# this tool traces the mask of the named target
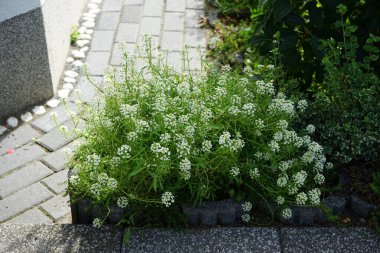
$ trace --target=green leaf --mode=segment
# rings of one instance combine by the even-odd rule
[[[145,169],[144,168],[143,166],[140,167],[138,167],[133,170],[129,173],[129,177],[132,177],[136,175]]]
[[[291,25],[300,25],[304,24],[304,20],[299,16],[296,14],[293,13],[287,16],[286,17],[284,21],[286,24]]]
[[[295,48],[297,43],[298,37],[296,33],[283,33],[281,37],[280,49],[281,51],[285,51],[291,48]]]
[[[273,4],[273,9],[274,7],[273,13],[273,17],[275,22],[278,22],[285,17],[290,14],[292,10],[292,6],[289,1],[290,0],[275,0]]]
[[[314,6],[313,6],[309,9],[310,23],[313,25],[317,28],[318,28],[322,29],[324,24],[323,16],[321,8],[317,8]]]
[[[370,55],[370,60],[372,61],[376,61],[378,58],[378,56],[376,55]]]

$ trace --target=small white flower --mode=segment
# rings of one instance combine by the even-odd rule
[[[113,167],[117,167],[120,163],[121,160],[120,157],[112,157],[110,160],[110,165]]]
[[[233,177],[237,177],[240,173],[240,169],[237,167],[233,167],[230,169],[230,173]]]
[[[314,180],[316,183],[320,185],[324,183],[325,179],[325,177],[321,174],[319,173],[315,175]]]
[[[278,143],[274,140],[273,140],[269,143],[268,147],[269,145],[269,147],[272,152],[278,152],[280,149],[280,147]]]
[[[131,147],[129,145],[125,144],[126,145],[123,145],[119,148],[118,148],[117,152],[118,156],[123,157],[121,158],[126,159],[130,158]]]
[[[300,100],[297,105],[297,108],[302,112],[306,109],[308,105],[307,106],[307,101],[305,100]]]
[[[295,173],[297,174],[294,174],[292,178],[295,183],[297,187],[303,186],[305,182],[307,177],[307,173],[305,171],[301,170],[302,171]]]
[[[129,132],[127,135],[127,139],[132,142],[136,140],[137,140],[138,136],[136,132]]]
[[[102,186],[98,183],[94,183],[96,184],[91,185],[90,190],[91,192],[95,197],[100,195],[101,187]]]
[[[292,216],[292,210],[290,208],[286,208],[282,210],[282,218],[286,220],[290,219]]]
[[[210,151],[212,147],[212,145],[211,141],[207,140],[206,140],[202,142],[202,146],[201,150],[204,152],[210,152]]]
[[[69,128],[66,126],[63,125],[59,127],[60,130],[63,134],[68,135],[69,132]]]
[[[96,167],[99,165],[100,161],[100,157],[94,153],[92,155],[88,155],[86,158],[86,161],[93,166]]]
[[[167,207],[168,207],[174,203],[174,197],[172,193],[170,192],[166,192],[162,194],[161,200],[163,204]]]
[[[296,201],[297,205],[305,205],[308,198],[306,194],[303,192],[299,193],[298,193],[296,197]]]
[[[78,175],[72,175],[69,179],[70,183],[73,185],[74,185],[78,184],[80,180]]]
[[[96,228],[100,228],[101,227],[103,223],[101,219],[97,218],[96,217],[93,221],[93,226]]]
[[[260,173],[258,169],[259,168],[254,168],[253,170],[252,168],[249,172],[249,176],[250,174],[251,179],[255,179],[259,177],[260,177]]]
[[[182,160],[181,159],[179,167],[181,172],[185,175],[185,178],[183,179],[187,180],[190,179],[191,175],[190,171],[191,169],[191,162],[186,158]]]
[[[248,201],[247,201],[242,204],[242,208],[244,212],[250,212],[252,208],[252,203]]]
[[[57,121],[58,117],[58,116],[57,112],[52,112],[50,113],[50,117],[53,121]]]
[[[288,179],[284,176],[280,177],[279,177],[277,181],[277,186],[281,187],[285,187],[287,185],[288,181]]]
[[[319,189],[315,188],[311,190],[308,193],[309,200],[311,205],[319,205],[320,203],[320,197],[321,193]]]
[[[127,207],[128,203],[128,201],[127,197],[123,196],[121,198],[120,196],[117,200],[117,204],[120,208],[124,208]]]
[[[98,176],[98,182],[101,184],[106,184],[108,181],[108,175],[105,173],[100,173]]]
[[[109,178],[107,183],[107,187],[112,190],[116,189],[118,185],[118,184],[117,180],[113,178]]]
[[[333,164],[330,162],[326,163],[326,167],[325,165],[326,169],[330,170],[329,169],[333,168]]]
[[[248,214],[246,213],[242,215],[241,218],[243,222],[247,223],[251,220],[251,216]]]
[[[160,142],[164,143],[165,144],[169,143],[169,142],[171,139],[171,135],[168,133],[164,133],[166,134],[161,134],[160,137]]]
[[[312,126],[311,124],[307,126],[306,129],[307,130],[309,134],[311,134],[315,132],[315,128],[313,124]]]
[[[278,196],[276,200],[276,201],[278,205],[283,205],[285,201],[284,197],[280,196]]]

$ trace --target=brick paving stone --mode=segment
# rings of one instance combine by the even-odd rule
[[[111,65],[115,66],[123,65],[123,52],[128,53],[128,55],[132,55],[135,54],[136,46],[136,44],[132,43],[115,43],[113,47],[110,63]]]
[[[58,224],[72,224],[72,219],[71,212],[65,215],[56,222]]]
[[[206,39],[207,35],[207,31],[206,29],[202,29],[186,28],[185,31],[184,38],[184,42],[187,46],[192,47],[199,47],[206,48],[207,46],[207,41]]]
[[[36,183],[23,189],[8,197],[3,200],[0,200],[0,222],[4,221],[32,207],[37,205],[46,200],[52,197],[54,195],[39,183]]]
[[[87,68],[90,75],[95,76],[103,76],[107,66],[110,55],[110,52],[94,52],[90,51],[88,54],[86,62]]]
[[[71,212],[69,204],[68,205],[69,197],[67,196],[65,197],[61,195],[58,195],[48,200],[40,205],[40,207],[50,215],[55,220],[57,220],[65,215],[66,215]]]
[[[104,0],[102,8],[102,12],[113,11],[120,11],[122,6],[122,1],[120,0]]]
[[[177,51],[181,51],[183,47],[183,33],[181,32],[168,31],[164,31],[163,34],[162,40],[161,49],[166,50]]]
[[[65,136],[61,131],[60,132],[59,126],[41,137],[37,140],[38,143],[46,148],[50,151],[55,151],[74,140],[70,137]],[[73,125],[71,124],[63,124],[69,128],[69,132],[73,132]]]
[[[142,5],[144,1],[145,0],[125,0],[124,3],[124,5]]]
[[[162,16],[162,13],[164,5],[164,0],[145,0],[143,14],[143,16]]]
[[[63,170],[68,160],[66,155],[64,154],[63,150],[66,148],[68,148],[72,150],[74,152],[77,146],[73,144],[75,143],[73,142],[72,142],[68,145],[67,145],[56,151],[48,154],[41,159],[44,163],[48,165],[50,168],[56,172]]]
[[[129,23],[120,23],[116,34],[115,41],[116,42],[123,42],[136,43],[138,35],[139,24]]]
[[[91,51],[110,51],[112,48],[114,36],[114,31],[96,31],[93,36],[93,38],[91,44]]]
[[[166,11],[175,12],[185,12],[186,0],[167,0],[166,3]]]
[[[120,12],[101,12],[98,21],[96,28],[96,30],[106,30],[115,31],[119,22],[120,14]]]
[[[83,102],[87,103],[91,103],[94,99],[95,98],[98,91],[94,84],[100,86],[101,88],[103,78],[100,76],[89,76],[90,80],[85,76],[81,76],[78,81],[78,84],[76,88],[77,88],[82,91],[80,97]],[[70,96],[71,101],[76,99],[74,96]]]
[[[0,176],[6,173],[11,171],[16,168],[36,159],[37,158],[42,156],[47,153],[38,145],[36,144],[30,144],[15,150],[14,153],[5,155],[1,157],[0,158]]]
[[[160,32],[161,25],[162,19],[159,17],[143,17],[141,21],[140,31],[140,35],[159,36]]]
[[[201,60],[200,60],[202,55],[203,55],[202,51],[197,50],[199,49],[193,48],[188,48],[187,54],[188,52],[189,66],[190,70],[195,70],[197,71],[201,69]]]
[[[164,24],[164,30],[169,31],[183,31],[184,27],[184,13],[171,12],[167,12],[165,13]]]
[[[173,52],[168,55],[168,65],[173,67],[176,71],[180,72],[182,70],[182,66],[183,64],[182,59],[181,52]]]
[[[54,128],[56,127],[56,123],[51,119],[51,113],[55,112],[58,116],[57,120],[59,124],[65,123],[69,118],[69,114],[67,110],[71,110],[75,115],[77,112],[76,106],[72,103],[69,103],[66,109],[64,105],[61,105],[35,120],[31,123],[33,126],[38,128],[44,131],[44,132],[48,132]]]
[[[199,9],[203,10],[205,7],[205,0],[186,0],[186,8],[191,9]]]
[[[5,154],[8,149],[14,149],[19,147],[25,144],[35,138],[41,135],[41,133],[32,128],[30,125],[24,125],[4,136],[6,138],[0,139],[0,155]]]
[[[122,10],[120,21],[122,23],[139,23],[142,10],[142,6],[140,5],[125,5]]]
[[[148,39],[150,39],[150,42],[152,46],[152,49],[157,49],[159,45],[159,36],[152,36]],[[141,51],[142,46],[145,45],[145,36],[141,35],[140,35],[138,39],[138,43],[137,44],[140,48]],[[156,52],[151,52],[153,53],[153,57]]]
[[[3,199],[28,186],[52,174],[54,172],[39,161],[36,161],[3,177],[0,180],[0,199]]]
[[[199,22],[201,17],[205,16],[205,14],[204,10],[196,10],[190,9],[186,11],[185,20],[185,27],[190,28],[199,28],[201,27]]]
[[[37,208],[33,208],[33,209],[28,210],[6,222],[4,223],[9,224],[50,224],[54,222],[49,218],[41,211]]]
[[[67,189],[68,173],[68,169],[67,169],[60,171],[42,180],[43,183],[45,184],[52,190],[57,194],[59,194],[63,192]]]

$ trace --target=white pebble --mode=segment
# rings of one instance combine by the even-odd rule
[[[4,134],[7,130],[8,129],[4,126],[0,126],[0,135]]]
[[[7,125],[12,128],[16,128],[18,124],[18,122],[17,118],[13,117],[11,117],[7,119]]]
[[[79,47],[82,47],[90,43],[90,41],[88,40],[77,40],[76,43]]]
[[[78,32],[78,33],[82,34],[80,33],[85,33],[87,29],[86,27],[82,26],[77,30]]]
[[[64,72],[65,76],[69,77],[74,78],[78,77],[79,74],[77,72],[70,70]]]
[[[81,59],[85,58],[85,53],[82,51],[77,50],[73,50],[72,53],[73,57],[76,58]]]
[[[58,97],[63,98],[67,98],[70,92],[70,90],[68,89],[63,88],[65,89],[58,90],[57,95],[58,93]]]
[[[70,57],[69,56],[66,60],[67,63],[70,63],[74,61],[74,58]]]
[[[90,9],[89,12],[90,13],[96,14],[100,12],[100,9]]]
[[[73,84],[71,83],[65,83],[63,86],[64,89],[73,90],[74,88]]]
[[[27,113],[21,115],[20,117],[23,122],[28,122],[32,120],[33,118],[32,113],[28,112],[25,112]]]
[[[91,21],[87,21],[82,24],[82,25],[86,27],[87,28],[91,28],[95,27],[95,23]]]
[[[90,3],[86,6],[88,6],[88,8],[93,9],[98,9],[98,5],[94,3]]]
[[[61,101],[60,101],[57,99],[52,99],[50,100],[45,104],[49,107],[52,108],[53,108],[57,107]]]
[[[89,17],[82,17],[82,19],[86,21],[90,21],[95,22],[95,18]]]
[[[92,33],[93,35],[94,30],[90,29],[88,29],[87,28],[86,33],[91,35]]]
[[[75,61],[72,63],[74,67],[79,67],[83,66],[83,62],[79,60]]]
[[[33,113],[37,115],[41,115],[45,113],[46,111],[44,107],[45,106],[35,106],[32,110]]]
[[[69,83],[76,83],[76,79],[71,77],[65,77],[64,80],[64,82]]]
[[[79,50],[81,51],[86,52],[89,50],[89,47],[87,46],[83,47]]]
[[[89,34],[80,34],[79,37],[80,40],[91,40],[91,35]]]
[[[100,4],[102,1],[103,0],[93,0],[90,2]]]
[[[96,14],[92,13],[83,13],[83,16],[88,17],[95,18],[96,16]]]

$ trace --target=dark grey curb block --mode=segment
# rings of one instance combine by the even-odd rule
[[[263,253],[267,252],[274,253],[280,252],[289,253],[309,253],[341,253],[380,253],[380,239],[368,228],[287,228],[243,227],[227,227],[184,230],[162,229],[138,229],[134,230],[127,246],[122,243],[122,232],[112,226],[105,226],[99,229],[94,228],[90,225],[38,225],[16,224],[0,224],[0,252],[45,252],[53,253],[64,252],[102,252],[107,253],[120,252],[124,253],[131,252],[151,253],[162,252],[251,252]]]

